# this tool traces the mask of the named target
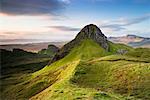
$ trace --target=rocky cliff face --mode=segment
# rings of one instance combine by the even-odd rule
[[[78,35],[74,38],[76,39],[74,39],[62,47],[60,51],[57,53],[49,64],[51,64],[53,62],[63,58],[64,57],[70,52],[72,48],[73,48],[77,45],[81,43],[81,41],[83,41],[85,39],[91,39],[97,43],[103,48],[104,48],[107,52],[109,48],[107,38],[96,25],[92,24],[90,24],[86,26],[77,34]]]
[[[96,25],[91,24],[86,26],[78,33],[78,34],[75,39],[76,40],[82,40],[88,38],[94,40],[96,42],[102,47],[106,50],[108,50],[109,46],[108,48],[107,39],[107,38]]]

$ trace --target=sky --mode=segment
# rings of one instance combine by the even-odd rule
[[[0,0],[0,43],[4,43],[16,41],[18,43],[28,42],[51,41],[49,42],[56,41],[67,41],[72,40],[83,27],[88,24],[94,24],[98,26],[101,30],[107,37],[114,36],[123,36],[129,34],[134,34],[140,36],[146,37],[150,37],[150,0]]]

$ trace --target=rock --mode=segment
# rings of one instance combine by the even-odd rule
[[[96,42],[102,47],[106,50],[108,51],[108,47],[109,49],[107,42],[107,38],[96,25],[91,24],[86,26],[78,33],[78,34],[75,39],[80,40],[82,40],[88,38],[94,40]]]
[[[117,54],[118,54],[122,55],[127,53],[128,51],[124,49],[119,49],[118,51],[117,49]]]
[[[48,49],[52,51],[53,52],[57,53],[59,50],[59,48],[54,45],[48,45]]]

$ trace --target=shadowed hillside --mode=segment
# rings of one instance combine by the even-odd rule
[[[1,88],[1,92],[2,92],[7,89],[7,88],[16,84],[17,84],[22,81],[22,77],[39,70],[43,68],[46,65],[53,55],[47,54],[49,53],[42,54],[34,53],[25,51],[21,49],[14,49],[11,51],[6,50],[4,49],[0,49],[0,53],[1,61],[0,59],[1,63],[0,61],[1,69],[0,82]],[[49,50],[51,50],[50,48]]]

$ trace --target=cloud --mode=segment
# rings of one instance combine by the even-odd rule
[[[0,0],[1,4],[1,8],[0,12],[4,14],[17,15],[45,15],[43,14],[57,15],[61,10],[65,8],[66,4],[67,3],[61,0]]]
[[[146,21],[150,19],[150,15],[146,15],[146,16],[139,17],[131,19],[126,19],[124,18],[112,21],[108,21],[107,23],[104,23],[100,25],[101,28],[105,28],[110,29],[114,31],[119,31],[127,29],[125,27],[132,25],[141,23],[142,22]]]
[[[14,34],[18,34],[15,32],[3,32],[3,34],[11,35]]]
[[[115,0],[92,0],[90,1],[97,2],[108,2],[117,1]]]
[[[41,39],[1,39],[0,43],[1,42],[22,42],[33,41],[37,41]]]
[[[61,31],[79,31],[80,29],[81,28],[77,28],[65,26],[49,26],[50,28],[55,29]]]
[[[120,22],[121,24],[119,25],[123,26],[127,26],[130,25],[137,24],[150,19],[150,15],[145,15],[147,16],[144,16],[132,19],[123,19],[117,22]]]
[[[96,2],[100,2],[103,3],[101,2],[110,3],[114,3],[115,2],[116,3],[127,2],[126,0],[90,0],[90,1],[94,2],[98,3]],[[149,0],[130,0],[130,3],[135,4],[150,4]]]
[[[116,31],[125,30],[127,28],[122,27],[117,24],[108,24],[100,26],[100,27],[104,28],[108,28],[112,30],[112,31]]]
[[[71,1],[72,0],[61,0],[67,4],[69,4]]]
[[[132,0],[136,3],[145,4],[150,4],[149,0]]]

